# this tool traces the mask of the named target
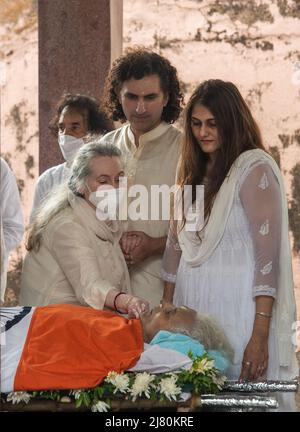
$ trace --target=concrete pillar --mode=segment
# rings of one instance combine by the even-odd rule
[[[110,19],[111,27],[110,25],[111,35],[111,63],[122,54],[123,32],[123,0],[110,0]]]
[[[122,11],[123,5],[121,0],[38,0],[39,74],[39,169],[41,173],[46,169],[63,161],[56,139],[52,137],[48,129],[48,123],[54,113],[55,105],[64,92],[83,93],[99,98],[101,97],[105,78],[111,65],[112,53],[115,58],[122,53]]]

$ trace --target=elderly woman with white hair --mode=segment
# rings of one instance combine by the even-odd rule
[[[122,167],[120,151],[114,146],[91,142],[80,149],[72,165],[68,182],[60,186],[46,199],[36,215],[34,222],[30,227],[27,244],[27,253],[24,262],[21,284],[20,304],[28,306],[41,306],[56,303],[69,303],[87,305],[97,309],[109,308],[121,313],[128,313],[130,317],[138,317],[141,312],[149,308],[148,302],[130,294],[130,283],[127,267],[119,242],[122,232],[121,221],[99,217],[99,208],[97,200],[97,189],[102,188],[118,189],[120,179],[124,174]]]

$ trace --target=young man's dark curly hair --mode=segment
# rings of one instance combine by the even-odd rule
[[[94,98],[86,95],[78,94],[73,94],[65,93],[58,102],[56,108],[56,112],[54,116],[51,120],[49,124],[49,128],[54,136],[57,136],[58,132],[58,127],[59,119],[63,110],[67,107],[72,110],[82,115],[87,121],[87,129],[89,133],[96,134],[105,134],[113,129],[110,121],[100,107],[100,103]]]
[[[133,79],[137,80],[149,75],[156,74],[160,77],[161,89],[168,97],[168,102],[166,106],[163,110],[161,120],[171,124],[178,119],[182,108],[183,100],[183,95],[181,92],[176,70],[167,59],[154,52],[148,50],[144,48],[128,49],[127,52],[115,61],[106,80],[103,101],[103,106],[106,113],[112,120],[117,121],[125,122],[126,118],[119,100],[119,93],[125,80]]]

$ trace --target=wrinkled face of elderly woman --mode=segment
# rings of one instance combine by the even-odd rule
[[[185,306],[177,307],[170,303],[160,306],[156,307],[150,311],[142,313],[140,317],[143,326],[145,342],[150,342],[158,331],[162,330],[173,331],[174,329],[181,330],[186,330],[190,331],[194,329],[196,324],[197,315],[196,311]]]
[[[100,190],[108,190],[115,189],[119,188],[121,179],[124,177],[124,172],[120,158],[117,156],[95,156],[90,162],[90,173],[86,179],[85,183],[84,196],[85,200],[94,208],[98,207],[97,206],[96,197],[96,192]],[[93,199],[91,203],[91,196],[94,196],[94,201]]]

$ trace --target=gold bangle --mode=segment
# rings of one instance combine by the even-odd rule
[[[271,318],[272,316],[273,315],[268,313],[262,312],[256,312],[256,315],[262,316],[267,318]]]

